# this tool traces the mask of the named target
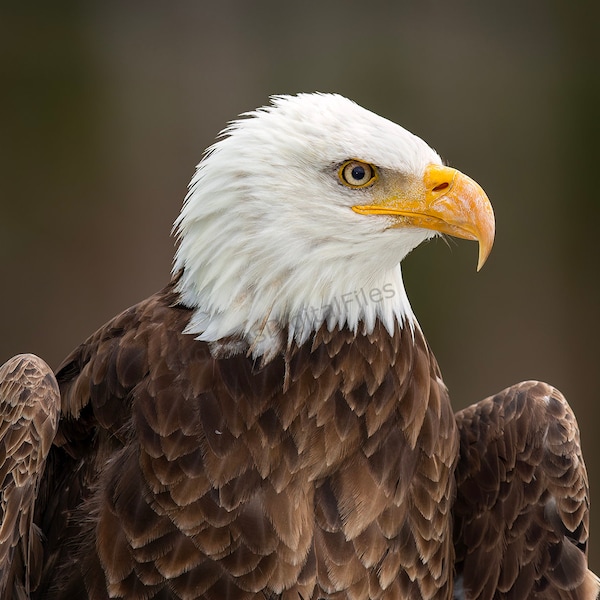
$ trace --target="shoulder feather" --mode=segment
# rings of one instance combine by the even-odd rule
[[[14,357],[0,367],[0,595],[4,598],[18,598],[20,593],[29,594],[30,580],[39,576],[36,572],[41,556],[39,532],[32,522],[39,481],[44,470],[46,458],[52,444],[57,428],[60,409],[59,390],[52,371],[44,361],[35,355],[23,354]]]
[[[454,511],[457,570],[466,598],[545,598],[593,600],[598,596],[598,580],[587,568],[589,505],[588,480],[580,446],[579,430],[573,412],[560,392],[545,383],[529,381],[514,386],[457,413],[461,444],[457,473],[458,495]]]

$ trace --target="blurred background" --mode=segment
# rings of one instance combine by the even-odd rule
[[[600,53],[599,42],[600,2],[523,1],[519,3],[439,2],[241,0],[158,2],[99,2],[3,2],[0,13],[0,362],[18,352],[37,352],[53,366],[107,319],[166,284],[175,243],[169,233],[198,160],[224,124],[241,112],[266,103],[270,94],[306,91],[336,91],[401,124],[428,141],[447,162],[475,178],[487,191],[497,214],[497,241],[483,272],[475,273],[477,250],[475,243],[435,241],[418,249],[404,263],[406,286],[414,309],[440,364],[457,409],[522,379],[543,379],[562,389],[578,415],[591,484],[592,510],[591,567],[600,572],[600,438],[595,435],[600,422],[598,383],[600,280],[598,275],[600,211],[594,173],[600,166]]]

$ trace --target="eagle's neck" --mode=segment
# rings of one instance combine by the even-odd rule
[[[325,326],[330,332],[334,329],[348,329],[356,334],[371,334],[377,322],[381,323],[390,334],[406,326],[414,328],[415,320],[403,283],[400,264],[385,272],[372,272],[360,282],[341,271],[341,275],[333,278],[325,285],[323,270],[301,261],[301,265],[292,276],[284,277],[272,269],[270,277],[264,276],[259,288],[256,284],[243,286],[244,274],[242,270],[232,278],[230,293],[211,294],[212,288],[195,283],[211,277],[204,268],[195,273],[182,271],[177,286],[182,303],[195,310],[185,331],[204,341],[218,343],[227,339],[227,353],[250,352],[253,356],[268,358],[293,343],[301,345],[313,334]]]

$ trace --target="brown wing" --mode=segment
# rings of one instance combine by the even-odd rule
[[[458,494],[454,512],[457,580],[455,594],[458,599],[596,599],[599,590],[598,579],[587,568],[587,551],[589,508],[587,475],[580,446],[578,427],[573,412],[560,392],[545,383],[530,381],[515,385],[456,414],[461,443],[457,474]]]
[[[55,377],[46,363],[36,356],[29,354],[15,356],[0,367],[0,596],[5,599],[21,597],[23,593],[29,594],[30,577],[34,576],[34,564],[40,559],[39,534],[32,524],[33,510],[37,494],[39,481],[44,469],[45,461],[56,432],[60,408],[60,397]]]

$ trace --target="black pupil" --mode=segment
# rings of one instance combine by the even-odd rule
[[[353,167],[352,171],[351,172],[352,178],[357,181],[364,179],[366,174],[365,169],[363,166],[358,165],[358,166]]]

